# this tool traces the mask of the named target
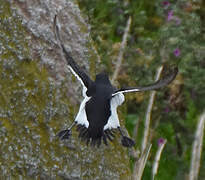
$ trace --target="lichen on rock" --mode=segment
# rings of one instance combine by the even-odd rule
[[[76,131],[73,129],[73,135],[70,140],[62,142],[55,137],[56,133],[63,128],[71,124],[78,110],[81,97],[81,87],[79,83],[75,81],[70,72],[66,70],[65,62],[61,55],[60,50],[53,35],[53,17],[57,12],[65,45],[69,49],[79,65],[92,74],[95,70],[92,69],[99,59],[92,45],[89,34],[89,25],[85,23],[77,6],[71,1],[64,0],[60,1],[42,0],[37,1],[27,0],[8,1],[0,0],[0,99],[0,149],[1,153],[0,158],[0,179],[26,179],[30,178],[37,179],[129,179],[130,175],[129,160],[126,150],[118,143],[112,143],[108,147],[102,146],[100,149],[88,147],[79,141]]]

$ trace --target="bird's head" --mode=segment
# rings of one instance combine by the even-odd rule
[[[96,77],[95,82],[98,83],[107,83],[105,84],[109,83],[110,85],[110,81],[108,76],[107,73],[103,72],[101,73],[96,75]]]

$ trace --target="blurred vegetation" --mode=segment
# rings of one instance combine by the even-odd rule
[[[153,146],[151,154],[144,173],[143,179],[150,179],[152,163],[157,146],[157,140],[162,137],[168,140],[160,162],[159,171],[156,179],[185,179],[189,172],[191,149],[198,117],[205,108],[205,5],[204,1],[197,0],[193,1],[179,0],[166,1],[156,0],[151,1],[147,0],[107,0],[103,1],[85,0],[77,0],[81,9],[88,17],[88,21],[91,25],[91,34],[96,46],[98,52],[102,59],[102,64],[105,65],[110,75],[114,70],[116,61],[119,51],[120,45],[128,17],[132,16],[132,23],[127,46],[124,56],[123,64],[118,78],[119,86],[129,86],[144,85],[153,81],[156,70],[161,64],[166,64],[170,65],[175,64],[179,67],[179,73],[176,79],[170,86],[165,88],[157,93],[157,97],[153,111],[151,125],[151,132]],[[136,138],[137,148],[140,144],[144,125],[143,125],[149,93],[135,93],[126,95],[126,101],[122,110],[123,115],[126,120],[126,126],[132,136],[136,123],[139,123],[138,133]],[[199,179],[205,179],[205,154],[203,152]]]

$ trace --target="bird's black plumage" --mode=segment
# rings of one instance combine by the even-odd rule
[[[100,146],[102,140],[106,145],[108,144],[107,140],[112,141],[115,136],[115,132],[114,129],[118,129],[122,137],[121,141],[123,146],[127,147],[131,147],[134,145],[134,141],[128,137],[124,135],[121,129],[117,113],[117,107],[123,103],[124,97],[123,93],[130,92],[136,92],[150,90],[154,90],[162,87],[170,83],[175,77],[177,73],[177,68],[173,68],[168,74],[158,81],[150,85],[143,87],[132,87],[128,88],[116,89],[111,83],[107,74],[103,73],[97,74],[95,81],[91,80],[89,76],[85,72],[80,69],[64,46],[61,40],[58,27],[56,23],[56,15],[54,21],[54,31],[58,42],[69,67],[72,73],[76,76],[83,86],[83,93],[84,99],[81,104],[77,115],[73,124],[68,129],[60,131],[58,134],[58,137],[63,140],[64,139],[68,139],[71,134],[71,129],[75,124],[79,133],[79,137],[88,144]]]
[[[110,140],[108,132],[108,135],[104,133],[104,127],[107,123],[109,118],[111,115],[110,101],[112,97],[112,93],[116,90],[115,89],[111,84],[106,74],[102,73],[103,74],[98,74],[94,83],[93,84],[95,90],[92,92],[90,100],[86,102],[85,109],[87,118],[89,123],[88,132],[88,138],[97,139],[101,139],[102,137],[107,135]]]

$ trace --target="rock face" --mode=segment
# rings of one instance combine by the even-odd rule
[[[77,137],[77,132],[73,129],[73,134],[70,140],[61,142],[54,135],[60,130],[71,124],[77,112],[81,98],[81,88],[79,83],[75,81],[70,72],[66,70],[65,62],[61,55],[60,50],[53,35],[53,19],[55,14],[58,14],[58,21],[61,27],[61,32],[65,45],[72,53],[73,58],[88,72],[94,76],[95,66],[99,61],[97,54],[92,46],[89,36],[89,25],[84,20],[77,5],[70,1],[66,0],[20,0],[10,1],[0,0],[0,110],[0,179],[110,179],[130,179],[129,159],[126,151],[115,138],[115,142],[106,147],[103,145],[99,149],[85,146]]]

